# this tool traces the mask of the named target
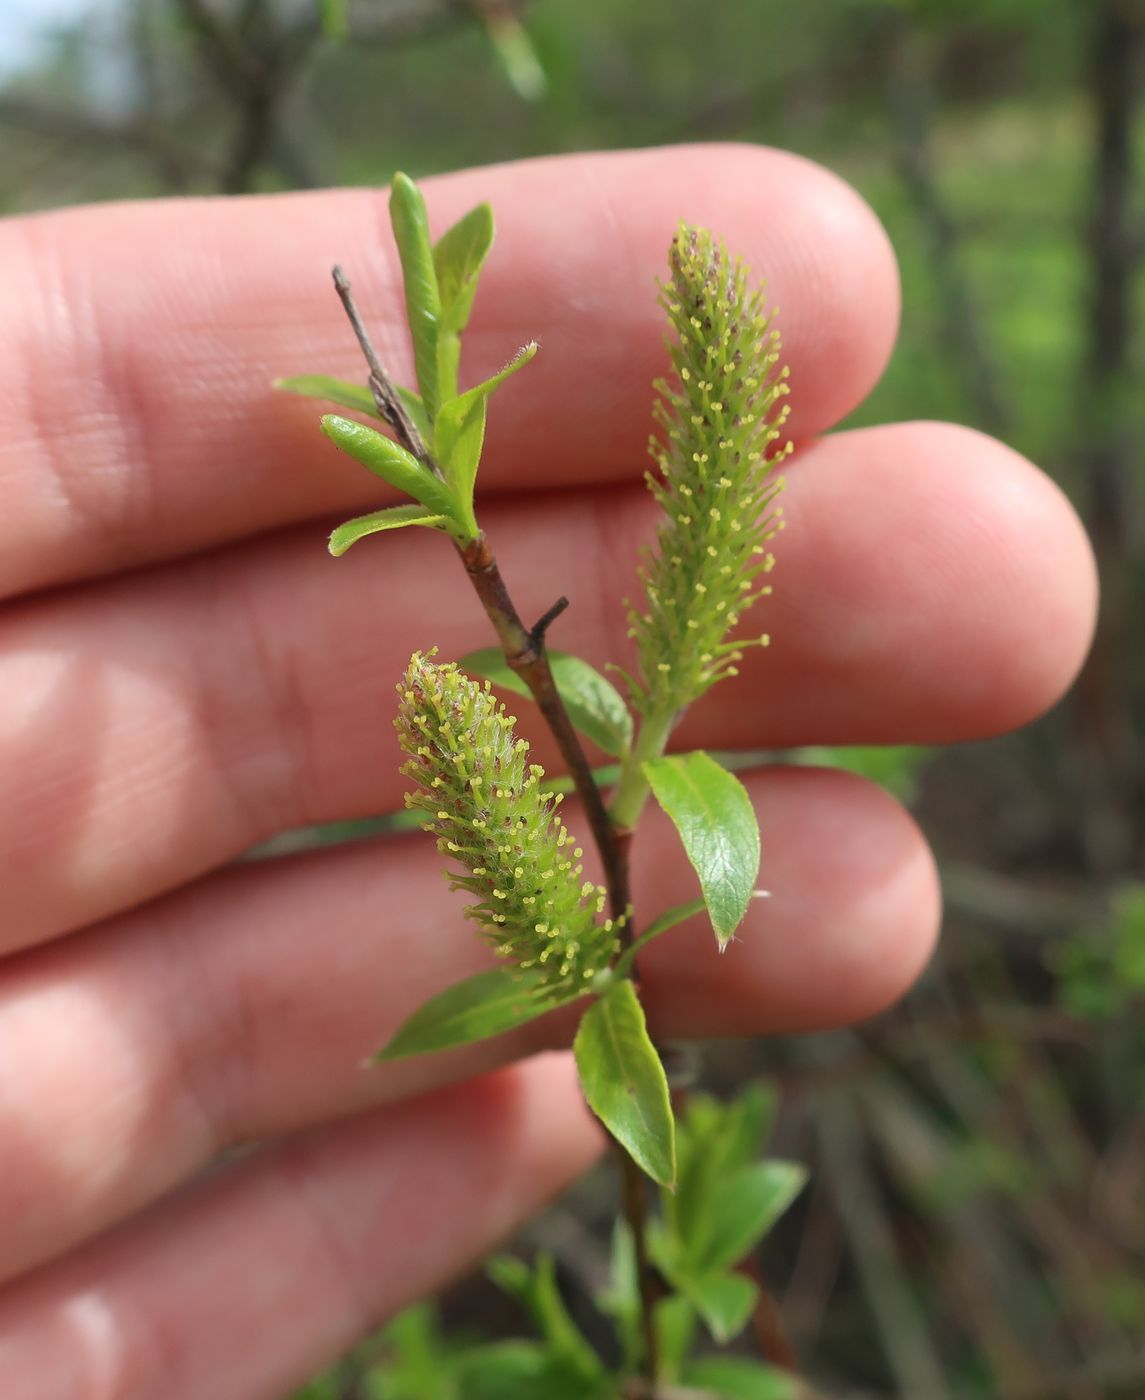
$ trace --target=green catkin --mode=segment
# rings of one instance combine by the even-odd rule
[[[406,796],[406,805],[427,817],[422,827],[437,836],[438,850],[456,860],[466,873],[449,875],[450,884],[476,897],[465,913],[478,924],[496,952],[540,976],[545,985],[555,987],[585,986],[608,965],[619,946],[614,920],[596,921],[604,909],[605,889],[582,879],[581,853],[556,813],[561,797],[542,789],[543,769],[529,761],[529,745],[515,735],[514,720],[484,685],[467,676],[454,664],[433,663],[431,654],[415,653],[397,690],[401,699],[395,725],[408,761],[400,771],[420,785]]]
[[[775,450],[787,418],[788,370],[780,365],[780,339],[760,289],[749,291],[746,270],[707,232],[682,225],[670,247],[670,277],[660,296],[675,333],[669,343],[676,381],[658,381],[655,414],[664,438],[652,437],[649,450],[661,473],[646,476],[652,492],[665,513],[656,548],[641,571],[646,593],[645,611],[629,610],[630,635],[636,639],[641,676],[633,685],[633,701],[644,714],[672,714],[689,705],[719,679],[735,673],[745,645],[767,645],[767,635],[725,642],[752,604],[771,590],[763,581],[775,562],[767,544],[783,526],[782,509],[774,503],[784,484],[775,469],[791,450],[790,442]]]

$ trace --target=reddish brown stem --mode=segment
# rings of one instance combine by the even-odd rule
[[[526,683],[557,742],[584,808],[603,865],[612,916],[619,919],[629,907],[627,842],[619,842],[588,761],[557,688],[545,648],[545,631],[568,603],[563,598],[547,612],[531,630],[525,627],[513,603],[484,534],[459,549],[475,591],[496,631],[509,666]]]

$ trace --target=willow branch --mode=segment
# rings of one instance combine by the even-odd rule
[[[569,605],[563,596],[530,627],[525,626],[509,592],[484,533],[457,548],[469,579],[499,639],[508,665],[526,684],[553,735],[583,805],[603,867],[612,918],[619,920],[630,912],[628,854],[631,832],[619,832],[612,822],[580,740],[555,683],[546,648],[547,630]],[[647,1187],[644,1175],[615,1139],[621,1175],[623,1211],[634,1238],[645,1350],[644,1371],[653,1384],[659,1361],[654,1309],[659,1290],[646,1247]],[[392,426],[403,444],[429,469],[440,475],[440,470],[405,409],[398,390],[375,351],[343,271],[334,268],[334,283],[370,370],[369,385],[380,414]],[[620,937],[632,940],[631,918],[625,918]]]

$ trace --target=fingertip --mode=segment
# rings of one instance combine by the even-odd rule
[[[754,195],[753,206],[744,210],[744,223],[754,215],[755,236],[749,242],[758,247],[756,271],[768,277],[770,267],[782,268],[782,279],[774,288],[785,359],[793,365],[792,434],[801,438],[840,421],[863,401],[882,377],[893,351],[899,328],[901,293],[897,256],[886,230],[869,203],[836,173],[802,156],[765,147],[747,145],[731,148],[748,170],[738,172],[741,189]],[[769,218],[770,191],[775,189],[782,208],[782,219]]]

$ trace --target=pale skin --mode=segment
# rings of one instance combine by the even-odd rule
[[[363,543],[337,562],[323,551],[330,522],[383,503],[379,484],[320,437],[314,405],[273,394],[271,379],[312,370],[362,378],[357,351],[327,278],[335,260],[347,268],[384,360],[408,380],[398,274],[379,191],[79,209],[0,224],[0,985],[0,1364],[5,1400],[277,1400],[381,1319],[460,1272],[594,1160],[601,1141],[577,1096],[564,1021],[464,1052],[367,1072],[359,1064],[425,996],[479,968],[487,956],[438,875],[439,857],[415,836],[222,869],[275,831],[384,811],[401,802],[391,689],[413,648],[437,644],[448,657],[490,640],[447,541],[414,531]],[[542,353],[494,402],[480,511],[523,615],[538,616],[562,592],[573,600],[550,640],[599,663],[626,655],[620,600],[654,515],[641,483],[652,379],[663,363],[654,286],[678,218],[713,227],[770,283],[790,360],[795,440],[773,598],[758,615],[775,640],[694,711],[679,742],[727,748],[837,742],[949,742],[993,734],[1031,720],[1063,694],[1083,658],[1095,616],[1095,571],[1079,522],[1051,482],[1013,451],[965,429],[924,422],[824,435],[870,392],[892,349],[898,310],[897,269],[884,233],[859,198],[824,170],[775,151],[722,147],[550,160],[426,181],[431,219],[440,230],[481,198],[493,202],[500,231],[468,334],[462,382],[474,382],[535,336]],[[763,901],[722,958],[699,920],[665,935],[643,959],[645,998],[660,1037],[786,1034],[852,1022],[893,1003],[928,960],[940,916],[934,864],[912,819],[881,791],[841,773],[792,769],[749,774],[763,829]],[[645,919],[695,891],[670,829],[650,818],[636,847],[636,899]],[[224,1148],[291,1134],[203,1177]]]

